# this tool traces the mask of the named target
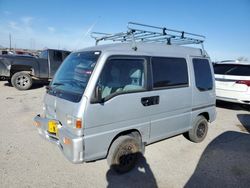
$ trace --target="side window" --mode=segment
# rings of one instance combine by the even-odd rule
[[[112,94],[119,93],[123,93],[136,91],[144,89],[144,59],[111,59],[107,61],[104,68],[99,79],[99,83],[97,83],[101,86],[102,90],[102,97],[104,98],[111,95]]]
[[[39,57],[43,59],[48,59],[48,51],[46,50],[44,51],[42,51]]]
[[[188,85],[188,72],[186,60],[183,58],[171,58],[153,57],[151,61],[152,65],[153,81],[153,88],[157,89],[161,88],[172,87],[187,87]]]
[[[193,59],[193,64],[195,76],[195,79],[196,87],[201,91],[211,90],[213,87],[213,82],[210,65],[208,60],[206,59],[200,59],[197,58]]]
[[[53,60],[56,61],[62,62],[63,60],[62,52],[60,51],[54,51],[53,56]]]

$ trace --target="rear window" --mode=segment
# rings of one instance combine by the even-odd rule
[[[195,76],[195,79],[196,87],[201,91],[211,90],[213,87],[213,82],[212,75],[209,62],[207,59],[202,59],[194,58],[193,60],[193,64]]]
[[[153,88],[157,88],[176,87],[184,87],[188,86],[188,73],[186,60],[183,58],[169,58],[157,57],[153,57],[151,62],[152,62],[153,82]]]
[[[242,76],[250,76],[250,65],[243,65],[227,64],[215,64],[214,66],[214,70],[215,74],[231,75]]]
[[[63,60],[63,55],[61,51],[54,51],[53,54],[53,60],[56,61],[62,62]]]

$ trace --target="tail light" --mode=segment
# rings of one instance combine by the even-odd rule
[[[236,83],[241,84],[242,84],[246,85],[250,87],[250,80],[238,80],[240,81],[236,81]]]

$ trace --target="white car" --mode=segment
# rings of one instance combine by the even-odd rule
[[[246,104],[250,105],[250,62],[230,61],[223,61],[214,64],[215,81],[216,85],[216,98],[219,100],[238,103],[242,104]]]

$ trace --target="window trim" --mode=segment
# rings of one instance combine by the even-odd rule
[[[212,66],[209,58],[197,57],[192,57],[192,62],[194,77],[194,82],[195,86],[198,90],[200,92],[204,92],[213,90],[215,86],[213,72],[213,64]],[[212,80],[212,87],[210,88],[205,89],[201,89],[201,88],[197,86],[196,81],[195,71],[194,66],[194,61],[193,61],[194,59],[205,60],[207,60],[210,68],[210,72]]]
[[[150,90],[150,86],[148,78],[149,76],[149,68],[148,64],[149,60],[149,57],[145,56],[141,56],[125,55],[112,55],[108,57],[107,57],[98,77],[97,81],[94,88],[95,88],[96,88],[98,80],[102,73],[107,63],[111,60],[116,59],[114,60],[121,59],[125,59],[123,60],[130,59],[134,60],[136,59],[143,60],[144,72],[144,85],[142,89],[129,91],[116,92],[109,95],[104,98],[103,98],[101,103],[104,103],[116,97],[116,96],[129,94],[142,92],[146,92]],[[95,91],[95,89],[94,89],[92,93],[92,97],[90,98],[94,99]],[[95,102],[92,99],[90,103],[93,104],[99,103],[100,102]]]
[[[189,67],[187,61],[187,59],[183,57],[179,57],[163,56],[150,56],[150,62],[151,78],[151,87],[153,91],[161,90],[172,89],[185,88],[190,86],[190,80],[189,75],[190,77],[189,71]],[[185,63],[187,67],[187,72],[188,80],[187,84],[183,84],[170,86],[158,87],[156,88],[152,85],[154,85],[153,81],[154,81],[153,77],[153,73],[152,60],[154,58],[169,58],[184,59],[185,61]]]

